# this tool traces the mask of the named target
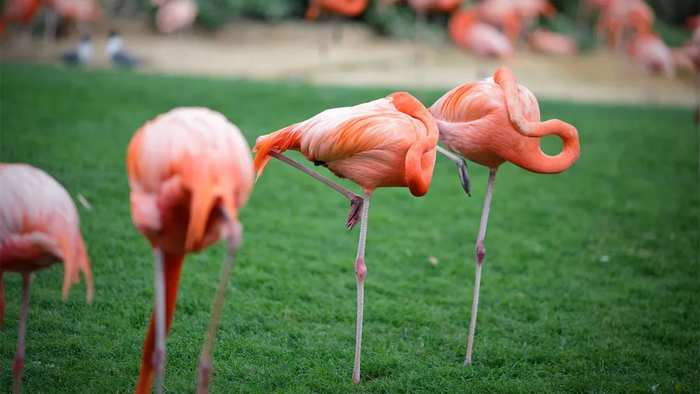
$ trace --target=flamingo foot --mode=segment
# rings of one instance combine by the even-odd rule
[[[14,389],[14,393],[19,393],[20,384],[23,371],[24,363],[24,358],[21,354],[17,354],[13,361],[13,373]]]
[[[197,390],[197,394],[206,394],[208,391],[210,381],[211,371],[211,361],[210,357],[202,357],[200,358],[199,381]]]
[[[461,183],[466,193],[471,197],[470,177],[467,170],[467,165],[466,160],[462,160],[457,162],[458,172]]]
[[[359,196],[355,196],[350,199],[350,209],[346,223],[346,229],[351,230],[358,223],[360,222],[362,209],[364,204],[363,198]]]

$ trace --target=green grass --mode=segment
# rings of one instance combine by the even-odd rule
[[[474,245],[489,170],[470,164],[474,194],[469,199],[461,189],[454,164],[440,155],[429,194],[416,199],[405,189],[381,189],[374,194],[369,220],[362,381],[358,387],[350,382],[354,350],[356,287],[353,267],[359,230],[344,230],[348,201],[315,180],[279,162],[270,163],[241,215],[245,231],[215,344],[212,393],[277,393],[412,392],[546,393],[700,392],[700,268],[698,262],[698,135],[687,109],[608,107],[542,101],[543,118],[559,117],[579,127],[581,159],[561,175],[534,175],[509,164],[499,171],[488,231],[473,367],[463,369],[473,289]],[[32,286],[23,387],[25,393],[131,393],[138,375],[143,340],[153,301],[153,263],[149,246],[131,225],[124,155],[130,138],[145,121],[176,106],[205,106],[222,112],[243,130],[248,140],[309,117],[326,108],[356,104],[391,93],[383,89],[358,90],[80,71],[2,64],[0,154],[3,162],[25,162],[46,169],[74,195],[81,193],[94,205],[92,211],[79,208],[97,286],[93,306],[85,305],[84,283],[74,286],[66,303],[61,302],[62,267],[58,265],[38,274]],[[224,253],[221,243],[205,253],[189,257],[185,265],[176,315],[167,344],[166,388],[171,394],[194,391],[196,367]],[[18,325],[21,281],[17,274],[5,273],[7,312],[0,336],[0,391],[9,392]],[[559,141],[545,141],[551,153]],[[429,262],[430,255],[440,260],[436,267]],[[441,92],[431,92],[430,102]]]

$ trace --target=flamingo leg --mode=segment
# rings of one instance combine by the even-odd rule
[[[216,296],[213,311],[209,322],[207,334],[204,347],[200,359],[199,378],[197,394],[207,394],[209,386],[211,371],[211,352],[216,331],[222,308],[228,282],[236,253],[237,248],[240,243],[241,237],[240,225],[236,222],[235,224],[225,209],[221,209],[230,227],[229,236],[227,240],[228,250],[225,262],[222,268],[219,285]]]
[[[163,253],[159,248],[155,248],[155,258],[156,262],[155,269],[155,295],[156,299],[155,306],[155,346],[152,358],[152,362],[156,375],[156,394],[163,394],[164,380],[163,374],[166,355],[165,343],[166,335],[166,323],[165,286],[164,263]]]
[[[19,327],[17,352],[13,362],[13,379],[14,385],[13,390],[14,394],[19,394],[20,392],[21,378],[24,365],[25,343],[26,329],[29,301],[29,291],[31,280],[31,274],[26,274],[22,275],[23,281],[20,321]]]
[[[311,176],[322,182],[340,193],[350,200],[351,206],[346,223],[346,228],[351,229],[357,224],[360,219],[360,214],[363,204],[363,199],[358,195],[348,190],[326,178],[289,158],[277,152],[270,152],[269,155],[285,163],[290,165]]]
[[[696,107],[694,111],[693,120],[695,124],[699,124],[700,122],[700,69],[696,69],[695,71],[696,73],[695,77],[696,89]],[[0,325],[1,323],[1,317],[0,319]]]
[[[44,39],[45,44],[56,40],[57,31],[59,19],[58,11],[51,7],[49,7],[46,12],[45,18]]]
[[[3,272],[4,271],[0,270],[0,327],[2,327],[5,311],[5,301],[3,285]]]
[[[471,197],[470,182],[470,178],[467,169],[467,164],[465,159],[463,159],[438,145],[436,147],[438,152],[446,156],[456,164],[458,168],[458,172],[462,186],[466,193]]]
[[[362,215],[361,231],[358,246],[358,250],[355,267],[357,282],[357,295],[358,299],[357,308],[357,318],[356,343],[354,367],[352,381],[357,384],[360,380],[361,343],[362,337],[363,308],[364,304],[364,282],[367,270],[364,261],[365,247],[369,207],[370,205],[371,194],[365,194]]]
[[[481,218],[480,227],[475,249],[476,261],[476,271],[475,278],[474,295],[468,341],[468,346],[464,366],[470,366],[472,362],[472,353],[478,306],[480,287],[480,281],[482,265],[485,256],[484,241],[488,218],[495,180],[497,168],[491,168],[490,171],[487,190]]]

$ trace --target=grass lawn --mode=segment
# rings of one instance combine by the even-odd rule
[[[357,388],[351,381],[355,334],[356,284],[353,268],[359,229],[345,230],[348,201],[319,182],[277,161],[270,162],[241,215],[245,231],[215,344],[212,393],[276,393],[413,392],[546,393],[700,392],[700,311],[698,135],[687,109],[588,106],[557,102],[541,102],[543,119],[557,117],[577,126],[581,137],[581,159],[562,175],[537,175],[506,164],[498,174],[488,231],[473,367],[463,368],[473,290],[475,241],[489,171],[470,164],[474,194],[469,199],[461,188],[453,162],[439,155],[429,194],[414,199],[406,189],[379,189],[373,196],[369,219],[362,380]],[[144,122],[176,106],[205,106],[222,112],[244,132],[251,146],[255,138],[333,107],[351,105],[384,96],[391,91],[322,88],[204,79],[185,79],[104,72],[88,72],[3,64],[1,79],[0,155],[3,162],[25,162],[47,170],[75,196],[80,192],[94,206],[91,212],[78,205],[96,282],[94,305],[85,305],[84,282],[73,287],[66,303],[61,302],[62,265],[39,273],[32,284],[23,390],[27,393],[132,393],[138,374],[143,341],[154,295],[152,253],[131,223],[124,155],[129,139]],[[167,344],[166,390],[171,393],[194,392],[196,368],[224,254],[223,243],[204,253],[189,257],[183,270],[178,307]],[[21,278],[9,273],[4,276],[8,310],[0,334],[0,391],[9,393],[18,326]],[[552,154],[561,143],[553,137],[544,150]],[[442,92],[430,92],[430,103]]]

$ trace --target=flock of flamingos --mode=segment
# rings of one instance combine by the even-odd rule
[[[155,304],[145,341],[136,393],[149,393],[155,377],[157,392],[162,393],[166,338],[175,309],[182,265],[187,254],[199,252],[222,239],[229,245],[200,361],[198,393],[208,392],[212,347],[233,260],[244,233],[238,214],[249,199],[254,183],[273,157],[320,180],[350,200],[346,228],[362,223],[355,266],[358,300],[355,362],[352,381],[359,384],[365,276],[365,247],[371,194],[379,187],[405,187],[418,198],[428,193],[438,151],[457,163],[459,178],[466,193],[472,195],[466,160],[491,168],[476,246],[475,288],[465,365],[471,365],[487,222],[497,170],[506,161],[532,172],[550,174],[563,172],[580,157],[580,145],[576,127],[556,119],[541,122],[538,102],[531,92],[518,84],[509,68],[500,68],[490,79],[465,84],[448,92],[428,108],[410,94],[402,92],[351,107],[328,109],[309,119],[258,138],[252,151],[257,152],[254,161],[249,146],[240,130],[222,114],[206,108],[178,107],[145,123],[132,138],[126,151],[132,221],[137,230],[151,243],[155,257]],[[63,299],[82,271],[87,284],[87,301],[92,302],[94,291],[91,267],[80,229],[78,212],[69,193],[50,174],[29,165],[4,163],[0,165],[0,273],[0,324],[6,308],[1,276],[5,271],[19,273],[23,279],[18,346],[13,364],[14,392],[18,394],[23,367],[30,284],[33,273],[59,262],[64,262]],[[359,185],[365,195],[361,197],[282,154],[286,150],[300,151],[307,160]],[[540,148],[541,137],[554,134],[563,140],[563,151],[554,157],[544,154]]]
[[[483,58],[513,58],[516,45],[524,37],[531,50],[554,55],[570,55],[579,52],[575,38],[536,27],[539,16],[548,17],[557,12],[548,0],[481,0],[474,5],[462,6],[462,0],[406,0],[409,6],[416,11],[417,31],[424,27],[427,13],[436,12],[449,14],[448,34],[455,44]],[[616,53],[626,53],[629,59],[650,73],[658,73],[668,77],[674,77],[676,67],[692,67],[686,52],[683,48],[669,48],[653,29],[655,17],[653,9],[643,0],[582,0],[577,15],[577,23],[595,13],[599,15],[595,30],[600,42],[605,40]],[[25,27],[25,43],[29,39],[33,20],[43,5],[47,5],[45,39],[55,37],[58,17],[75,20],[82,35],[89,35],[89,25],[102,18],[103,12],[97,0],[10,0],[0,21],[0,36],[9,22]],[[156,27],[160,32],[168,34],[187,29],[194,23],[198,13],[197,3],[193,0],[151,0],[151,4],[158,8],[156,15]],[[310,0],[305,19],[312,21],[318,19],[323,13],[351,17],[359,16],[367,9],[370,0]],[[695,31],[696,41],[700,39],[700,15],[688,19],[686,26]],[[402,0],[377,0],[384,10]]]
[[[136,393],[149,393],[155,377],[157,392],[162,393],[166,338],[175,309],[181,268],[187,254],[200,252],[223,238],[229,245],[200,361],[198,393],[208,392],[212,346],[230,272],[243,230],[237,216],[251,194],[254,183],[272,157],[309,174],[348,198],[351,206],[346,223],[348,229],[362,223],[355,266],[358,300],[355,362],[352,381],[359,384],[365,276],[365,245],[371,194],[379,187],[407,187],[412,195],[420,198],[428,192],[438,151],[456,163],[463,188],[471,196],[471,187],[466,160],[491,168],[476,246],[475,286],[465,365],[471,365],[485,235],[497,169],[506,161],[536,173],[550,174],[563,172],[579,158],[580,148],[576,127],[556,119],[541,122],[537,100],[529,90],[517,84],[511,70],[502,67],[489,79],[465,84],[448,92],[429,108],[405,91],[351,107],[328,109],[309,119],[258,138],[252,151],[238,128],[219,113],[206,108],[176,108],[147,122],[133,137],[126,151],[132,221],[140,233],[151,243],[155,257],[155,305],[145,341]],[[1,273],[5,271],[20,273],[23,280],[18,346],[13,364],[14,392],[18,394],[23,367],[30,281],[33,273],[62,261],[64,265],[63,299],[82,271],[86,281],[88,303],[93,299],[93,281],[87,250],[80,231],[78,211],[67,191],[46,172],[26,164],[0,164],[0,285],[0,325],[4,316],[5,304]],[[454,12],[450,32],[461,26],[468,30],[459,42],[474,50],[481,41],[473,37],[479,32],[495,35],[501,33],[483,22],[481,5],[477,10]],[[657,40],[641,10],[622,25],[603,19],[612,33],[612,45],[619,45],[623,31],[629,27],[642,39]],[[298,150],[309,161],[359,185],[365,196],[359,196],[282,154],[285,150]],[[563,141],[563,152],[551,157],[540,151],[540,139],[546,135],[558,135]],[[510,13],[503,26],[508,38],[500,41],[505,49],[520,35],[520,21]],[[310,11],[331,10],[329,1],[314,2]],[[700,64],[700,35],[696,29],[694,61]],[[606,12],[618,1],[593,2]],[[447,2],[422,2],[421,12]],[[544,5],[536,12],[550,12]],[[61,0],[47,1],[57,7]],[[629,4],[644,3],[627,0]]]

